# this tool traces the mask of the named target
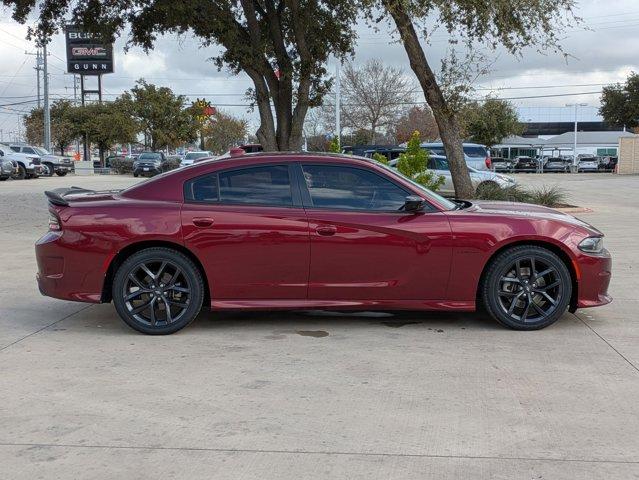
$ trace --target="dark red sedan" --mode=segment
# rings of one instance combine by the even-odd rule
[[[451,201],[430,192],[394,170],[367,159],[338,155],[261,153],[204,162],[160,175],[123,191],[97,192],[73,188],[46,192],[50,205],[49,232],[36,243],[40,292],[56,298],[95,303],[113,301],[120,316],[132,328],[148,334],[172,333],[190,324],[205,303],[213,309],[344,309],[473,311],[480,303],[501,324],[521,331],[542,328],[556,321],[565,310],[602,305],[612,301],[607,292],[611,272],[611,256],[603,247],[602,233],[580,220],[548,208],[514,203]]]

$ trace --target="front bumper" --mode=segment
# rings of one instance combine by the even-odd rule
[[[583,308],[599,306],[610,303],[612,299],[608,292],[609,285],[611,277],[612,263],[612,259],[610,253],[605,249],[600,255],[581,255],[578,260],[579,275],[578,282],[578,291],[577,308]]]
[[[141,166],[136,166],[134,169],[134,174],[143,175],[151,175],[158,174],[162,173],[161,167],[149,165],[139,165]]]

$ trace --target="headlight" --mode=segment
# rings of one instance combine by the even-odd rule
[[[603,252],[603,237],[589,237],[580,242],[578,246],[579,249],[584,252],[597,254]]]

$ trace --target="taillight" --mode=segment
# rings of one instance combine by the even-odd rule
[[[50,212],[49,217],[48,225],[49,227],[49,231],[61,231],[61,224],[59,219],[55,214]]]
[[[486,167],[489,169],[491,169],[492,163],[491,157],[489,156],[487,156],[485,160]]]

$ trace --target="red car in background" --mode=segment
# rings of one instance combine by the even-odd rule
[[[39,288],[43,294],[62,299],[96,303],[112,301],[125,323],[146,334],[172,334],[190,323],[205,304],[213,309],[344,309],[473,311],[481,303],[493,318],[507,327],[523,330],[540,329],[555,322],[566,310],[601,305],[612,301],[607,292],[612,260],[603,246],[602,233],[574,217],[535,205],[444,199],[393,170],[368,159],[330,154],[278,153],[238,154],[230,158],[207,161],[163,174],[123,191],[98,192],[72,188],[46,192],[50,205],[49,231],[36,243]]]

